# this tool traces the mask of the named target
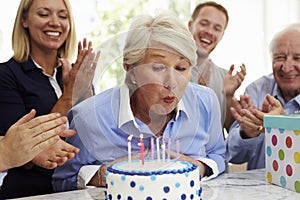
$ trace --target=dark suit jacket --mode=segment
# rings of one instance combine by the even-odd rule
[[[30,57],[29,60],[20,64],[13,59],[11,59],[7,62],[0,64],[0,135],[4,135],[10,126],[20,118],[34,108],[37,112],[36,116],[50,113],[51,110],[57,101],[56,93],[51,85],[47,76],[43,74],[41,69],[37,68]],[[0,195],[3,198],[12,198],[49,193],[53,192],[51,184],[51,177],[54,170],[48,170],[35,166],[29,170],[21,167],[10,169],[7,175],[4,179],[3,184],[1,188]],[[56,78],[61,88],[63,88],[62,81],[62,70],[60,66],[57,70]]]

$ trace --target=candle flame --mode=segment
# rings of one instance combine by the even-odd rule
[[[129,135],[131,136],[128,136],[127,140],[128,138],[128,141],[131,141],[133,137],[133,134]]]

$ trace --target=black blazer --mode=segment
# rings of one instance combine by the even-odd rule
[[[50,113],[51,110],[57,101],[56,93],[51,85],[47,76],[43,74],[41,69],[37,68],[30,57],[27,62],[19,63],[12,58],[7,62],[0,64],[0,135],[4,135],[10,126],[20,118],[34,108],[37,112],[36,116]],[[0,198],[12,198],[49,193],[53,192],[51,181],[53,170],[48,170],[35,166],[29,170],[20,167],[8,170],[8,175],[4,178],[0,193]],[[63,89],[62,78],[62,68],[58,67],[56,77],[61,89]]]

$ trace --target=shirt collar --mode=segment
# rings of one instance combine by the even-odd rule
[[[125,84],[120,87],[120,104],[119,121],[118,128],[119,128],[123,127],[121,126],[128,122],[133,121],[134,125],[134,126],[138,128],[138,126],[136,122],[130,106],[129,89]],[[185,105],[184,107],[184,103],[181,98],[178,104],[177,108],[176,109],[176,113],[175,120],[177,120],[180,114],[180,111],[185,112],[188,117],[188,115]]]
[[[282,105],[285,105],[285,102],[280,90],[277,83],[275,83],[275,86],[272,92],[272,96],[273,96],[280,101]],[[290,100],[291,101],[292,101],[296,102],[299,106],[300,108],[300,94],[297,95],[297,96]]]
[[[36,62],[32,59],[32,60],[36,67],[42,70],[43,74],[49,77],[52,77],[56,79],[57,67],[58,69],[59,65],[54,68],[54,72],[52,76],[45,73],[44,68],[43,68]]]

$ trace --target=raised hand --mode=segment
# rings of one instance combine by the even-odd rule
[[[240,67],[240,71],[236,72],[235,76],[234,74],[233,76],[234,65],[231,65],[230,70],[229,68],[228,72],[224,78],[223,82],[224,86],[224,91],[225,89],[226,96],[233,96],[236,90],[239,88],[243,81],[245,77],[246,73],[246,68],[244,64],[243,63]]]
[[[100,51],[96,52],[97,53],[92,52],[86,55],[77,73],[75,81],[73,88],[73,95],[72,99],[75,104],[93,95],[93,89],[92,84],[96,67],[97,66],[97,62],[100,56]]]
[[[241,94],[239,102],[236,98],[233,98],[233,107],[230,108],[231,113],[234,118],[239,124],[241,128],[241,137],[246,139],[247,138],[257,137],[262,131],[263,123],[263,117],[259,114],[259,110],[253,103],[249,95],[242,95]]]
[[[284,115],[285,113],[285,112],[280,102],[274,97],[269,94],[267,94],[264,99],[262,105],[262,112],[266,113],[264,114],[275,115]]]
[[[78,52],[77,59],[73,67],[67,59],[61,58],[60,61],[62,64],[62,72],[64,88],[62,95],[58,100],[51,112],[58,112],[62,114],[62,115],[66,115],[69,109],[81,101],[93,95],[92,84],[94,74],[100,54],[99,50],[97,53],[92,52],[93,50],[92,46],[92,42],[88,42],[84,38],[83,43],[79,42],[78,45]]]

